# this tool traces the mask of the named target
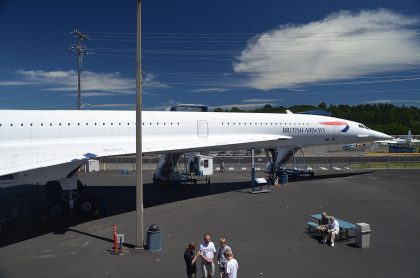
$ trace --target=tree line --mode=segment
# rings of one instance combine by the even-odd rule
[[[230,110],[217,108],[213,111],[218,112],[245,112],[268,113],[286,113],[286,109],[295,113],[316,110],[324,110],[330,112],[331,116],[350,120],[362,123],[368,126],[369,128],[389,134],[396,135],[406,134],[410,129],[413,135],[420,134],[420,109],[413,106],[408,107],[404,106],[398,106],[391,104],[361,104],[352,106],[348,105],[331,105],[327,106],[325,103],[321,103],[317,106],[309,105],[297,105],[289,107],[285,107],[281,106],[277,107],[273,107],[269,104],[264,105],[264,107],[248,111],[233,107]]]

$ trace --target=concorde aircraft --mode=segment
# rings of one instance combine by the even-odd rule
[[[0,186],[4,187],[22,184],[35,184],[59,187],[62,192],[68,192],[69,206],[73,207],[73,197],[78,188],[77,171],[88,159],[107,156],[135,154],[135,111],[94,111],[48,110],[44,111],[26,110],[0,110]],[[285,114],[204,112],[151,112],[144,111],[142,115],[142,147],[144,153],[188,152],[192,151],[249,149],[253,147],[263,149],[278,147],[301,147],[310,145],[341,144],[371,141],[393,138],[385,134],[370,129],[359,123],[332,117],[289,113]]]

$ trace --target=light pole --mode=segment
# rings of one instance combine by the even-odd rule
[[[141,0],[137,0],[137,33],[136,37],[137,41],[136,56],[136,247],[142,249],[144,248],[144,239],[143,206],[143,187],[142,164],[142,80],[141,57]]]

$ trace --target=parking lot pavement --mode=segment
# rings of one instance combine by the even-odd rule
[[[417,233],[420,226],[420,170],[390,170],[389,171],[347,172],[328,173],[310,177],[290,178],[287,185],[272,187],[271,193],[254,195],[246,193],[250,186],[248,175],[241,172],[219,173],[211,177],[211,185],[203,184],[180,186],[146,184],[144,189],[145,209],[144,215],[145,227],[155,223],[162,228],[162,252],[149,252],[132,248],[135,243],[134,174],[122,176],[112,172],[103,172],[81,176],[97,200],[106,200],[110,210],[109,216],[93,219],[81,219],[71,216],[52,222],[42,220],[16,224],[2,231],[2,247],[0,251],[0,277],[118,277],[185,277],[183,253],[189,241],[201,242],[203,232],[211,233],[215,244],[221,236],[226,237],[239,263],[239,277],[420,277],[419,255],[420,251],[420,238]],[[322,244],[306,232],[306,222],[311,220],[310,215],[322,211],[353,223],[364,222],[371,224],[371,248],[362,250],[354,247],[353,241],[337,243],[334,248]],[[108,251],[112,246],[112,223],[117,224],[119,234],[124,232],[127,244],[123,255],[117,256],[110,255]],[[145,182],[151,182],[150,173],[145,173]],[[19,238],[21,228],[26,230],[25,237]]]

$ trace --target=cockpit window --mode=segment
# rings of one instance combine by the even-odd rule
[[[362,128],[367,129],[371,129],[366,126],[362,124],[358,124],[359,127]]]

